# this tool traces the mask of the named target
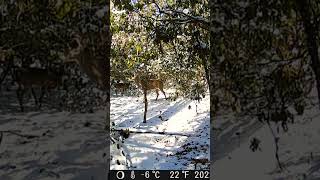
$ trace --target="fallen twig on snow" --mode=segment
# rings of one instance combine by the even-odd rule
[[[35,135],[21,134],[20,132],[22,131],[17,130],[13,131],[15,130],[8,130],[6,131],[0,131],[1,135],[1,138],[0,139],[2,139],[3,134],[6,133],[12,134],[17,136],[22,137],[29,139],[40,137],[41,136]]]
[[[136,130],[120,129],[113,129],[109,130],[112,132],[113,131],[126,131],[130,133],[145,134],[155,134],[166,135],[170,135],[185,136],[190,137],[193,135],[187,134],[175,133],[163,132],[147,131]]]
[[[199,159],[192,158],[191,160],[193,161],[191,163],[195,165],[194,169],[196,170],[197,164],[202,164],[203,165],[209,163],[210,163],[208,159],[207,158]]]

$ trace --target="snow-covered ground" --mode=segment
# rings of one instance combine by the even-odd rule
[[[280,160],[285,170],[279,171],[275,157],[275,147],[272,135],[268,126],[261,123],[255,119],[236,119],[230,115],[226,115],[226,113],[220,113],[217,118],[215,125],[218,130],[213,135],[215,139],[215,148],[213,156],[214,161],[214,176],[217,180],[221,179],[232,180],[230,179],[259,180],[313,180],[320,179],[320,111],[317,102],[317,97],[313,91],[314,95],[310,97],[311,102],[302,116],[295,115],[295,124],[289,124],[289,131],[286,133],[282,131],[278,134],[279,139],[279,152]],[[261,151],[252,152],[249,147],[251,139],[255,137],[261,140]],[[235,135],[238,131],[239,135]],[[273,125],[274,132],[275,130]]]
[[[180,98],[175,101],[165,100],[160,93],[159,101],[155,101],[155,94],[153,93],[148,96],[149,102],[147,123],[142,123],[143,115],[143,98],[130,96],[111,97],[111,120],[115,122],[118,128],[128,128],[133,131],[145,131],[150,133],[131,133],[129,138],[124,141],[123,148],[132,162],[129,169],[194,169],[193,159],[214,159],[214,179],[277,180],[313,180],[320,179],[320,112],[315,94],[310,99],[315,105],[309,105],[302,116],[295,116],[295,124],[289,124],[289,130],[286,134],[280,130],[279,154],[285,171],[279,172],[275,158],[275,149],[272,136],[268,127],[255,119],[249,118],[236,119],[230,112],[219,112],[214,121],[215,133],[210,136],[215,140],[214,149],[214,154],[209,155],[209,98],[208,94],[198,105],[198,115],[195,110],[196,102]],[[81,113],[59,112],[45,108],[40,111],[32,111],[32,102],[27,113],[17,113],[18,106],[15,96],[5,94],[1,91],[0,118],[0,131],[11,131],[27,135],[34,135],[39,136],[31,138],[21,137],[5,132],[0,143],[0,180],[36,179],[105,179],[106,157],[106,137],[104,129],[105,121],[105,110],[100,110],[94,113]],[[111,163],[111,169],[125,169],[123,157],[116,148],[112,146],[113,159]],[[250,141],[254,136],[261,140],[261,151],[252,152],[249,147]],[[199,166],[196,168],[208,168],[208,164]],[[116,159],[121,161],[121,165],[117,165]]]
[[[2,91],[0,98],[1,103],[0,108],[0,131],[10,131],[16,133],[27,135],[34,135],[38,137],[21,137],[7,132],[3,133],[2,140],[0,144],[0,180],[46,180],[50,179],[77,180],[86,180],[90,179],[99,180],[106,180],[106,147],[107,149],[106,135],[104,130],[106,118],[106,111],[102,109],[92,113],[79,113],[61,112],[53,110],[49,110],[45,107],[40,111],[34,111],[34,104],[30,103],[26,104],[28,111],[20,114],[15,94]]]
[[[190,169],[194,169],[193,159],[206,159],[210,160],[210,119],[209,115],[210,103],[208,95],[198,103],[184,98],[180,98],[175,101],[165,100],[161,93],[157,102],[155,99],[155,93],[150,93],[148,96],[149,101],[147,117],[147,122],[143,123],[143,116],[144,108],[143,97],[124,96],[114,97],[111,98],[111,122],[116,123],[116,129],[124,129],[128,128],[132,131],[147,132],[150,133],[131,133],[128,139],[125,139],[122,148],[126,154],[127,158],[132,164],[128,163],[130,169],[135,169],[144,170],[149,169],[166,170],[171,169],[175,170]],[[125,165],[125,159],[115,145],[111,145],[111,154],[112,158],[111,165],[111,170],[128,169]],[[209,164],[201,165],[197,165],[197,169],[202,168],[209,169]],[[116,161],[119,160],[120,166]]]

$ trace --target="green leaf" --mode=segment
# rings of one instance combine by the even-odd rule
[[[58,19],[63,19],[72,9],[73,4],[69,1],[64,1],[64,3],[59,7],[57,11],[56,16]]]
[[[167,0],[167,4],[171,6],[175,5],[174,4],[174,1],[172,0]]]
[[[136,48],[136,52],[139,53],[142,51],[142,47],[139,45],[137,45]]]

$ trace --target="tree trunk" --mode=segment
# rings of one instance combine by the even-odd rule
[[[103,76],[103,87],[107,87],[103,90],[105,90],[107,94],[106,105],[106,118],[105,123],[107,139],[109,140],[110,138],[110,127],[109,129],[110,121],[110,75],[110,67],[111,47],[112,35],[110,31],[110,0],[107,0],[106,3],[107,12],[106,13],[106,30],[107,38],[105,46],[105,59],[104,59],[106,66],[105,76]],[[108,158],[106,161],[106,169],[107,169],[105,174],[106,179],[108,179],[107,174],[109,173],[110,167],[110,161]],[[108,146],[106,153],[106,154],[110,154],[110,149]]]
[[[148,104],[147,97],[147,91],[145,90],[143,90],[144,96],[144,102],[145,106],[144,115],[143,123],[146,123],[147,111]]]
[[[206,59],[202,59],[202,64],[204,67],[206,80],[208,85],[209,85],[210,81],[210,75],[208,63]]]
[[[319,109],[320,107],[320,68],[319,64],[318,47],[316,39],[317,38],[317,34],[318,32],[316,27],[318,23],[315,23],[315,19],[316,18],[312,17],[310,4],[308,4],[308,1],[302,0],[296,0],[298,7],[303,23],[306,37],[307,49],[309,54],[311,58],[311,65],[316,77],[316,84],[318,96]]]
[[[213,27],[214,27],[213,23],[215,10],[214,7],[215,0],[209,0],[210,16],[210,33],[209,31],[210,37],[209,46],[210,52],[208,64],[209,74],[209,81],[208,81],[210,97],[210,145],[210,156],[211,162],[213,165],[214,159],[214,151],[215,147],[214,142],[215,144],[214,136],[213,123],[215,112],[213,104],[214,94],[213,89],[214,91],[214,67],[216,60],[216,52],[214,46],[213,48],[215,41],[215,33]],[[214,172],[214,166],[210,166],[211,173],[212,172]]]

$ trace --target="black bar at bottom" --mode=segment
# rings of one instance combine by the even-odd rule
[[[170,179],[177,180],[195,180],[210,179],[210,171],[208,170],[110,170],[109,173],[109,179],[112,180],[172,180]]]

